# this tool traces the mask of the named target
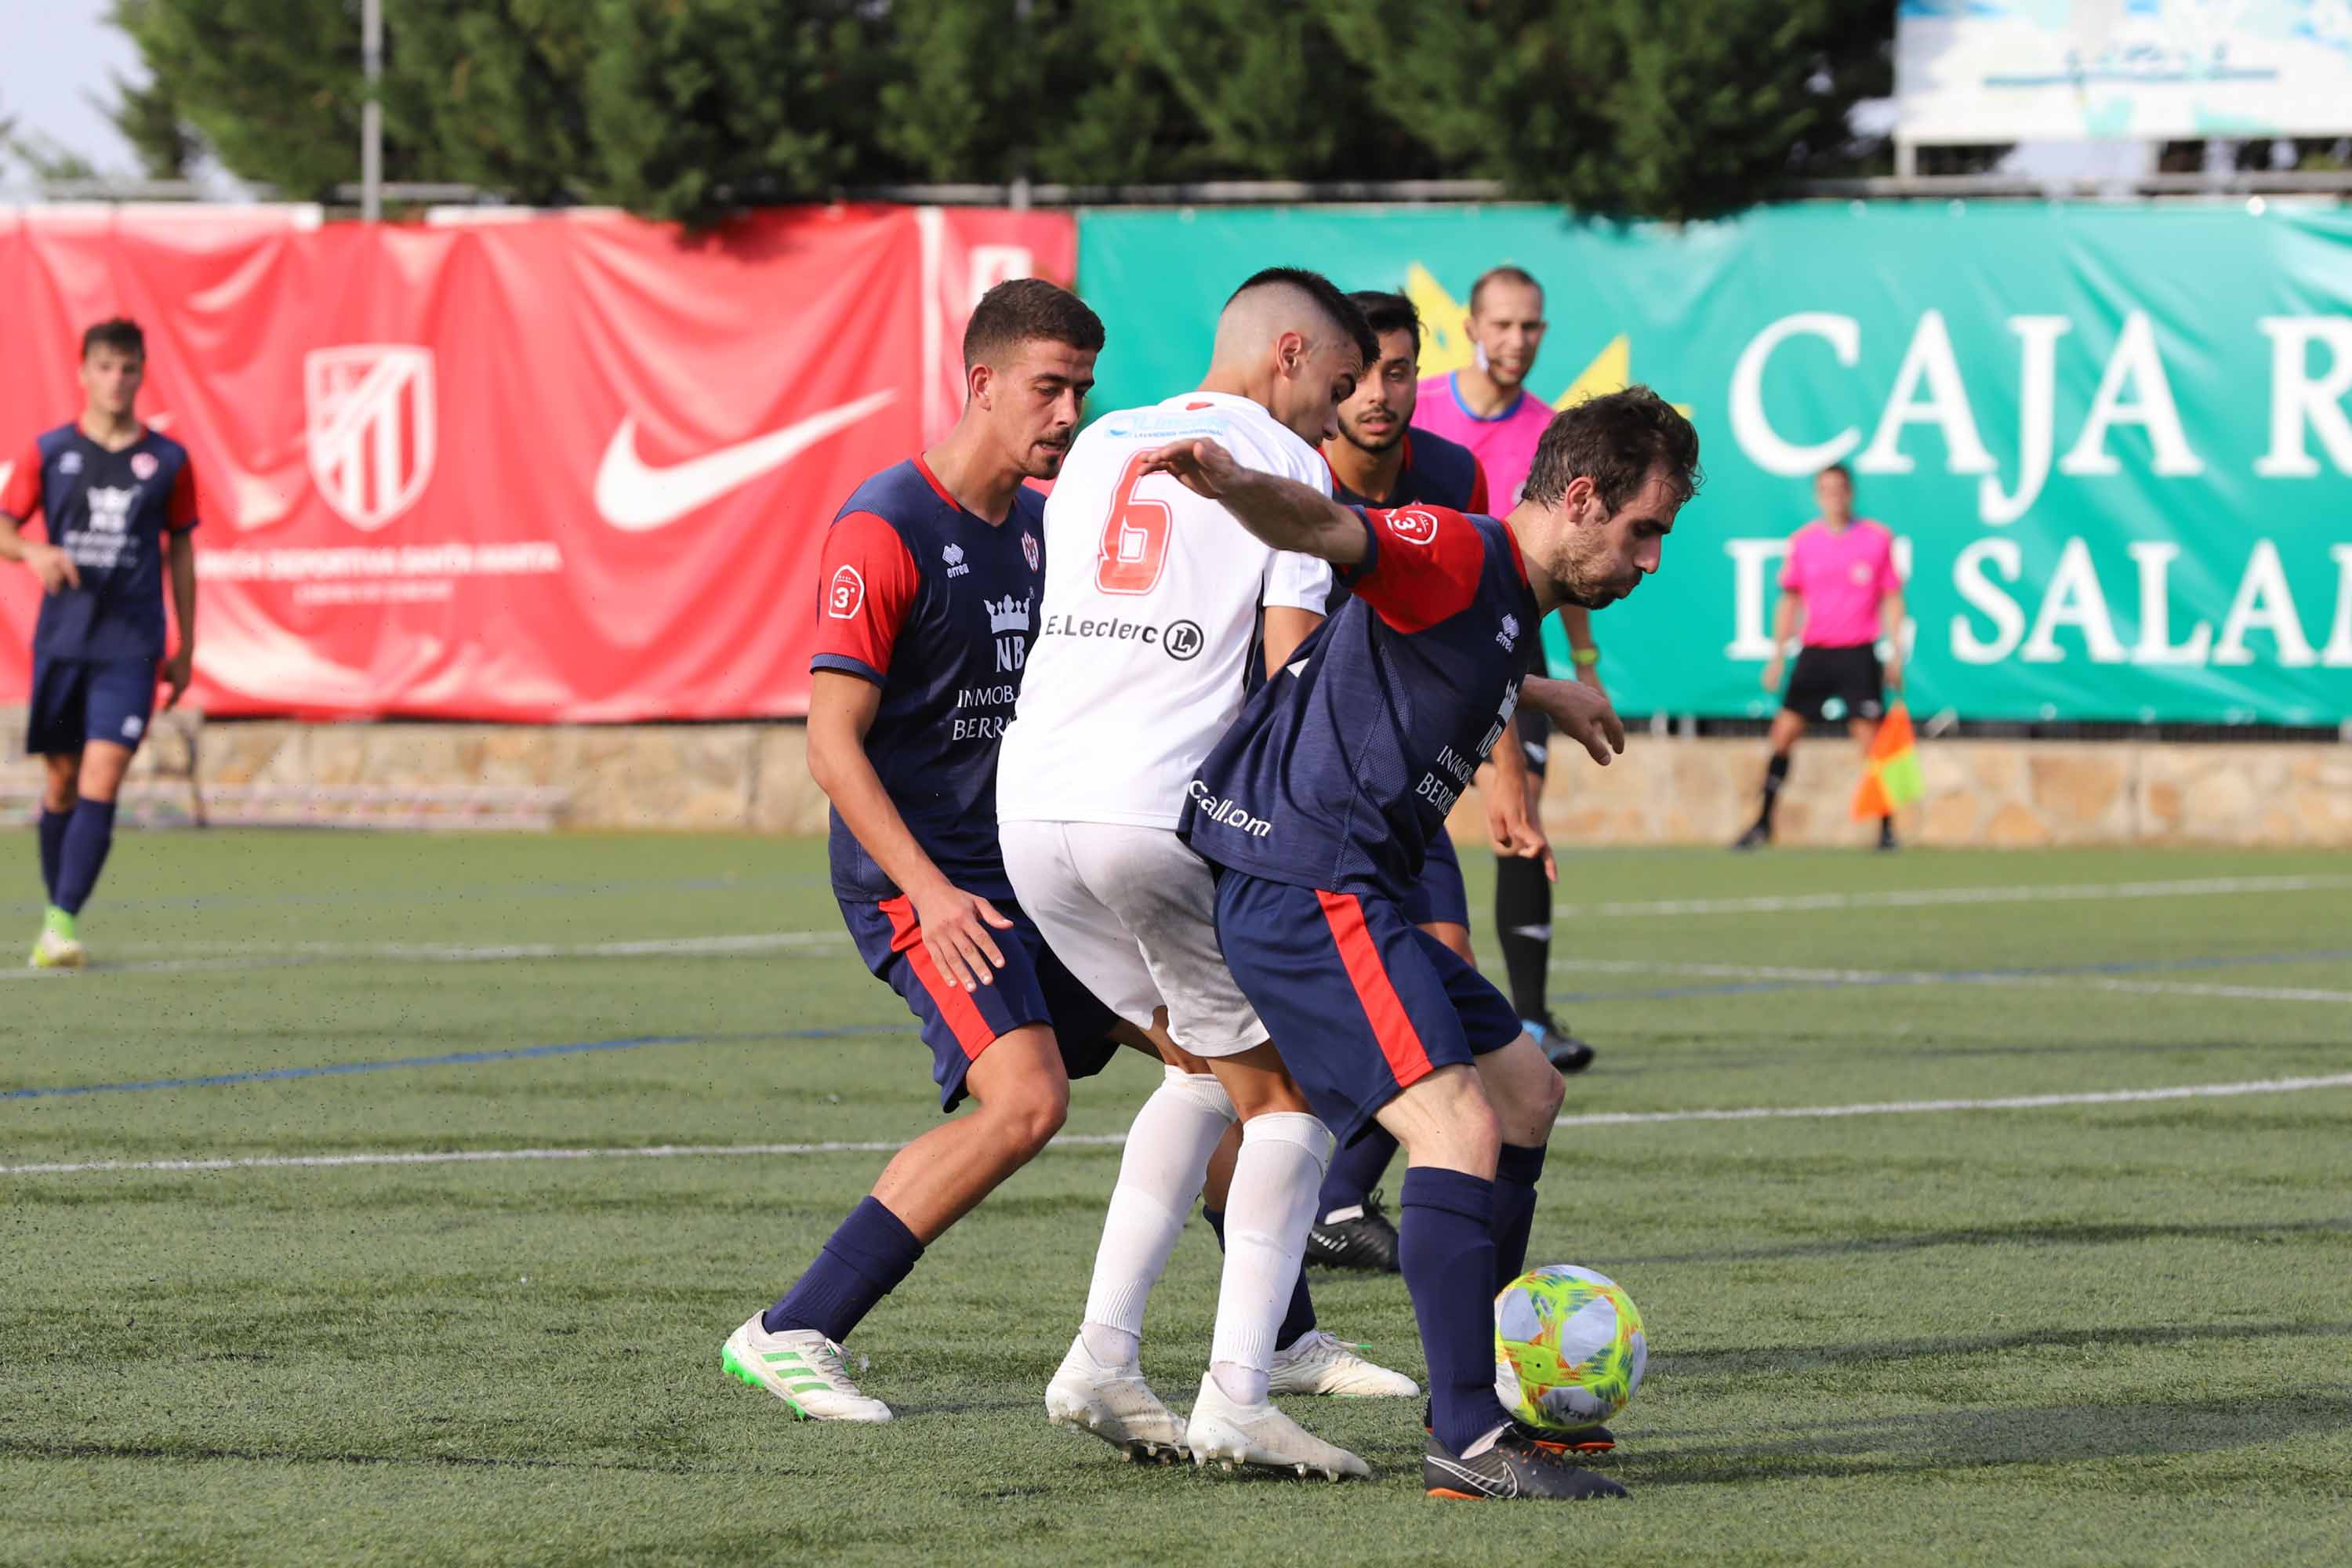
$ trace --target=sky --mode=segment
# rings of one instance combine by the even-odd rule
[[[136,49],[126,36],[103,22],[110,0],[0,0],[0,115],[16,118],[19,132],[33,132],[90,160],[102,173],[131,174],[139,170],[135,153],[89,97],[111,98],[111,75],[144,78]]]

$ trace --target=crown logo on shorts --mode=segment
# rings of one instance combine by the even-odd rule
[[[1031,627],[1031,613],[1034,595],[1024,595],[1017,601],[1009,595],[1003,601],[982,600],[990,617],[992,634],[1009,631],[1028,631]]]

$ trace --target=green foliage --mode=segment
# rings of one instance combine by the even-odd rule
[[[1892,9],[1877,0],[1196,0],[1179,10],[1158,0],[469,0],[463,5],[388,6],[385,108],[388,178],[468,182],[522,202],[595,201],[701,224],[745,204],[826,196],[845,188],[903,180],[1002,183],[1020,176],[1091,185],[1225,179],[1370,180],[1480,175],[1598,214],[1689,218],[1772,195],[1790,176],[1846,171],[1856,154],[1843,120],[1855,99],[1885,90]],[[361,96],[357,0],[117,0],[114,20],[140,44],[154,85],[125,91],[117,117],[154,171],[177,170],[200,135],[233,173],[293,195],[319,195],[354,178]]]

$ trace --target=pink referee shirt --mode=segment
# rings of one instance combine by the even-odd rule
[[[1797,594],[1805,605],[1801,640],[1806,647],[1845,647],[1874,644],[1882,634],[1878,610],[1885,595],[1899,590],[1900,580],[1892,559],[1892,532],[1877,521],[1856,518],[1843,531],[1834,531],[1821,518],[1809,522],[1792,535],[1780,582],[1784,590]]]
[[[1507,413],[1486,419],[1472,413],[1463,405],[1452,373],[1423,379],[1412,424],[1468,447],[1476,457],[1487,478],[1488,493],[1495,515],[1506,514],[1517,503],[1536,455],[1538,444],[1551,420],[1551,410],[1523,392]]]

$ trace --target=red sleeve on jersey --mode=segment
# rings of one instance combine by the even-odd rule
[[[198,521],[197,494],[192,462],[184,460],[173,480],[167,505],[166,524],[172,531],[184,532],[196,526]]]
[[[1474,455],[1473,459],[1474,479],[1465,510],[1472,514],[1487,514],[1489,510],[1489,489],[1483,464]]]
[[[0,513],[5,513],[23,522],[42,508],[42,455],[37,443],[28,443],[19,455],[4,487],[0,487]]]
[[[879,684],[889,668],[894,646],[921,584],[914,559],[896,530],[877,515],[860,511],[842,516],[829,530],[821,559],[819,618],[813,668],[831,668],[860,675]]]
[[[1464,610],[1475,600],[1485,563],[1485,544],[1477,530],[1462,513],[1441,508],[1416,506],[1390,510],[1361,510],[1371,537],[1372,553],[1349,584],[1391,628],[1408,634],[1422,631]]]

